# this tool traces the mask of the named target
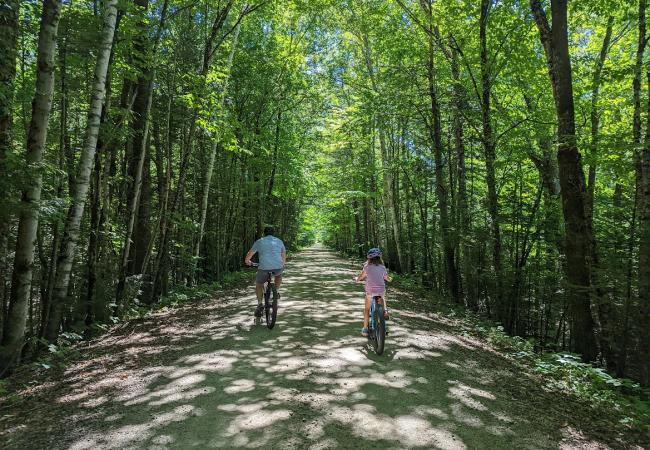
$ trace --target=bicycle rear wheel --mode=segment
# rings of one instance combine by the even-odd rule
[[[376,352],[377,348],[376,331],[376,324],[374,319],[375,317],[375,312],[374,305],[371,305],[371,308],[369,316],[368,339],[368,344],[372,349],[372,350]]]
[[[267,308],[265,308],[266,316],[266,321],[268,329],[273,329],[276,321],[277,316],[278,300],[278,294],[275,286],[273,283],[269,283],[269,297],[273,297],[269,300],[267,300]]]
[[[381,355],[384,351],[386,331],[385,323],[384,318],[384,310],[382,305],[377,305],[375,312],[375,332],[374,330],[375,338],[375,344],[374,348],[377,355]]]

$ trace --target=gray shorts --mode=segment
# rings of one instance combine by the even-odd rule
[[[279,268],[281,269],[265,270],[258,269],[256,276],[256,283],[259,284],[264,284],[267,280],[269,274],[272,273],[272,276],[281,276],[283,272],[284,268]]]

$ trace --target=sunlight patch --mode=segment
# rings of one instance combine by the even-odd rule
[[[234,394],[242,392],[247,392],[251,391],[255,389],[255,381],[247,379],[235,380],[231,385],[224,388],[224,392],[230,394]]]
[[[237,417],[233,420],[228,428],[228,434],[235,435],[241,431],[247,431],[259,429],[263,429],[279,421],[287,420],[291,415],[290,411],[285,409],[279,410],[261,410],[241,415]]]

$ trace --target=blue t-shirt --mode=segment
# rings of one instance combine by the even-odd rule
[[[285,251],[284,243],[279,239],[273,236],[266,236],[257,240],[252,247],[253,252],[257,252],[259,255],[259,270],[271,270],[283,268],[282,252]]]

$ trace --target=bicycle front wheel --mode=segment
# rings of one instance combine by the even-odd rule
[[[277,316],[278,300],[278,293],[274,284],[270,282],[270,286],[271,300],[267,303],[268,307],[265,309],[266,313],[266,319],[268,329],[273,329],[276,321]]]
[[[384,316],[384,311],[383,306],[377,305],[375,312],[375,351],[377,355],[381,355],[384,350],[386,331]]]

